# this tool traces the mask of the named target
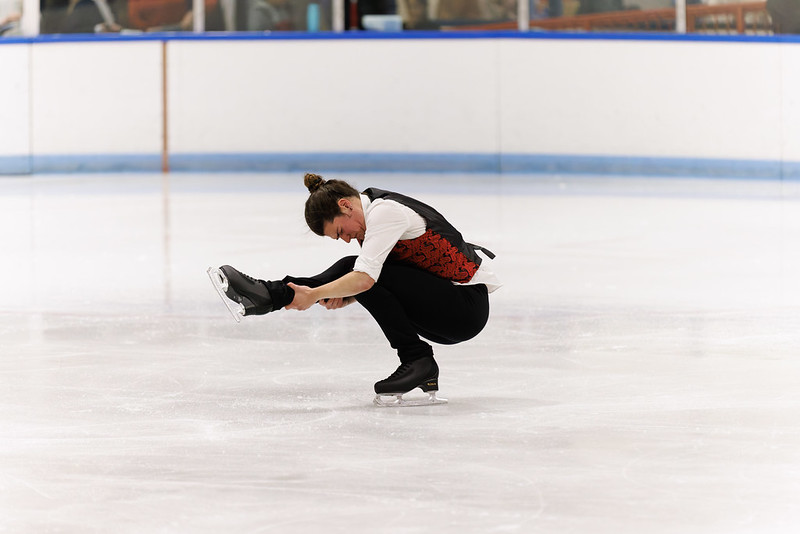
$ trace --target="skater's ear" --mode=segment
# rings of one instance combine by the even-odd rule
[[[338,204],[344,214],[352,210],[352,205],[349,199],[345,198],[341,198],[338,200]]]

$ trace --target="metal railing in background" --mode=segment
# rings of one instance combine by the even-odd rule
[[[676,9],[666,8],[649,10],[629,10],[531,20],[529,24],[531,29],[564,31],[676,31]],[[686,31],[694,33],[734,33],[738,34],[755,33],[770,33],[772,25],[765,1],[711,5],[686,5]],[[518,28],[515,22],[469,25],[452,25],[441,28],[447,30],[513,30]]]
[[[191,31],[199,34],[208,31],[326,31],[345,32],[345,16],[357,17],[356,0],[285,0],[280,2],[269,0],[23,0],[22,33],[26,36],[35,36],[41,33],[136,33],[156,31]]]
[[[247,19],[255,12],[252,5],[260,3],[274,7],[271,0],[174,0],[114,0],[114,14],[109,10],[109,0],[89,0],[84,2],[57,0],[23,0],[22,34],[35,37],[41,33],[67,33],[171,31],[192,31],[196,33],[211,31],[323,31],[342,32],[358,28],[359,8],[356,0],[285,0],[291,19],[278,24],[260,26]],[[553,6],[553,0],[548,3],[517,0],[515,8],[492,20],[440,18],[430,14],[421,26],[404,19],[405,29],[494,31],[635,31],[726,34],[772,34],[773,26],[765,1],[729,2],[711,5],[701,4],[687,5],[687,0],[675,0],[675,7],[651,9],[627,9],[575,15],[576,0],[562,1],[565,6],[569,3],[574,9],[559,9],[553,14],[542,14],[541,5]],[[72,16],[79,7],[97,10],[101,16],[95,23],[88,23],[77,29],[66,29],[62,19]],[[425,0],[396,0],[398,8],[406,18],[411,1],[426,6],[429,11],[438,4]],[[623,5],[621,1],[608,3],[619,7]]]

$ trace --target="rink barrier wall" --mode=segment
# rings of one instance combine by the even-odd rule
[[[595,156],[572,155],[458,154],[400,154],[396,153],[328,154],[299,153],[295,154],[233,154],[175,155],[171,157],[170,169],[174,171],[188,172],[292,172],[313,169],[341,172],[425,172],[492,173],[600,174],[642,176],[695,176],[766,179],[778,178],[793,179],[800,178],[800,164],[790,162],[665,158]]]
[[[175,172],[304,172],[310,169],[320,169],[330,172],[424,172],[525,174],[530,173],[557,174],[587,174],[643,176],[696,176],[730,178],[776,179],[800,179],[800,164],[790,162],[627,157],[565,155],[515,155],[437,154],[433,155],[413,154],[300,154],[177,154],[170,157],[170,171]],[[135,172],[160,172],[162,164],[161,155],[146,155],[119,154],[99,156],[66,155],[62,156],[4,157],[2,165],[8,170],[5,174],[50,173]]]
[[[76,36],[0,39],[0,60],[8,75],[0,79],[0,99],[21,104],[0,109],[0,173],[160,172],[165,146],[171,171],[347,171],[559,173],[800,178],[800,38],[789,36],[724,36],[657,34],[477,33],[430,33],[370,34],[348,34]]]

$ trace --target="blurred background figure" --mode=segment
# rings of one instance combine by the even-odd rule
[[[62,23],[66,17],[70,2],[67,0],[40,0],[41,9],[40,32],[46,34],[59,33],[61,28]]]
[[[116,21],[116,17],[110,4],[105,0],[70,0],[66,15],[60,29],[60,33],[90,33],[119,32],[122,28]]]
[[[194,20],[193,0],[161,0],[157,2],[150,0],[128,0],[128,22],[131,27],[150,32],[187,31],[193,31]],[[231,12],[232,1],[216,0],[204,0],[204,31],[221,31],[234,28]]]
[[[360,29],[365,29],[363,25],[362,20],[365,15],[392,15],[401,14],[405,7],[403,4],[414,4],[410,7],[416,11],[415,20],[422,21],[427,18],[425,11],[427,8],[427,0],[356,0],[356,6],[357,20],[355,25]],[[345,0],[345,28],[351,28],[351,9],[350,4],[351,0]]]
[[[293,4],[287,0],[250,0],[247,6],[244,28],[249,31],[290,31],[294,29],[293,20]]]
[[[428,19],[427,7],[427,0],[398,0],[398,14],[402,17],[404,27],[408,29],[423,29],[426,24]]]
[[[517,9],[516,0],[484,0],[484,8],[489,20],[496,21],[501,21],[512,20],[516,18]],[[528,0],[532,3],[536,3],[536,0]]]
[[[41,8],[40,33],[91,33],[120,32],[123,28],[118,22],[119,13],[115,11],[119,4],[125,4],[125,2],[118,3],[113,0],[41,0],[40,4]]]
[[[487,13],[484,9],[486,3],[479,0],[439,0],[437,14],[436,18],[442,21],[453,22],[470,22],[487,20]]]
[[[445,26],[469,25],[487,23],[516,21],[518,11],[517,0],[397,0],[397,13],[402,17],[404,25],[407,29],[428,30],[438,30]],[[520,0],[529,2],[530,19],[540,19],[564,16],[564,0]],[[589,1],[612,1],[610,0],[585,0]],[[594,9],[603,8],[586,5]],[[577,10],[578,0],[574,1]]]
[[[766,4],[767,10],[772,20],[773,31],[776,33],[800,33],[800,1],[796,0],[767,0]]]
[[[0,0],[0,36],[16,36],[21,35],[20,26],[20,21],[22,14],[22,0]]]
[[[579,6],[577,14],[586,14],[607,12],[614,11],[619,11],[625,9],[621,0],[580,0]]]
[[[397,13],[402,17],[404,25],[407,29],[428,30],[437,30],[444,26],[449,26],[463,24],[478,24],[486,22],[508,21],[516,19],[517,5],[515,0],[397,0]]]
[[[564,15],[563,0],[530,0],[530,10],[531,18],[547,18],[560,17]]]

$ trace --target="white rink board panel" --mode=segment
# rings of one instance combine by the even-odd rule
[[[296,41],[173,41],[169,43],[169,98],[170,147],[176,152],[416,152],[495,153],[499,148],[497,133],[498,107],[496,77],[497,40],[318,40]]]
[[[0,63],[3,73],[0,77],[0,100],[3,104],[0,109],[0,156],[24,156],[30,153],[29,90],[29,79],[28,74],[30,62],[30,46],[25,44],[0,46]]]
[[[35,171],[104,168],[108,170],[158,170],[163,141],[162,46],[168,51],[168,150],[204,171],[205,162],[234,162],[237,170],[249,170],[250,162],[292,166],[299,161],[341,162],[342,168],[376,157],[364,170],[413,170],[416,163],[452,168],[465,160],[484,172],[545,169],[548,161],[579,172],[612,172],[616,164],[636,167],[640,173],[668,168],[672,174],[735,171],[744,176],[778,176],[781,161],[787,175],[800,175],[800,43],[584,38],[492,38],[419,39],[212,39],[74,42],[47,41],[28,44],[0,43],[0,58],[10,75],[0,80],[0,98],[18,104],[0,110],[0,172],[17,172],[31,161]]]
[[[91,155],[159,153],[162,146],[162,104],[161,41],[129,42],[105,42],[73,42],[36,44],[33,48],[32,71],[32,98],[33,150],[37,156],[86,154]]]
[[[781,155],[784,160],[793,161],[800,161],[800,44],[786,44],[781,48],[782,76],[782,85],[783,91],[781,96],[783,109],[781,119]]]
[[[692,42],[618,40],[566,40],[516,40],[503,43],[500,74],[502,152],[520,154],[571,154],[695,158],[734,158],[778,160],[780,156],[781,92],[781,45],[772,43]]]

